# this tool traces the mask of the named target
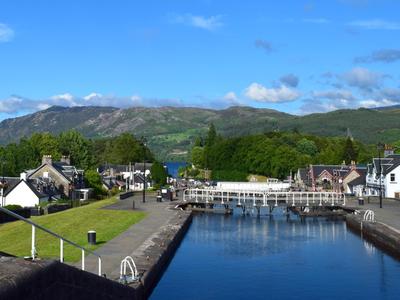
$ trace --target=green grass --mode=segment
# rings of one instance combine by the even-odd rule
[[[89,249],[94,250],[121,233],[134,224],[138,222],[146,216],[145,212],[131,211],[123,211],[100,209],[104,206],[109,205],[117,201],[115,197],[84,206],[67,210],[62,212],[36,217],[32,217],[31,220],[76,243]],[[31,244],[31,226],[21,221],[17,221],[0,225],[0,251],[19,256],[29,256]],[[58,239],[40,230],[36,230],[36,245],[38,256],[42,258],[59,258],[60,248],[60,243]],[[82,251],[64,242],[64,260],[70,262],[75,262],[80,260]],[[97,233],[97,245],[88,245],[87,240],[87,230],[95,230]]]

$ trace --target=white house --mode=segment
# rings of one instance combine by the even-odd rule
[[[49,196],[45,194],[41,193],[31,184],[25,180],[21,180],[18,184],[6,192],[5,197],[5,205],[19,205],[23,207],[33,207],[41,203],[49,200]]]
[[[374,163],[368,164],[366,179],[366,195],[378,196],[380,188],[382,189],[382,196],[388,198],[400,198],[400,154],[392,154],[380,159],[374,157],[373,162]]]

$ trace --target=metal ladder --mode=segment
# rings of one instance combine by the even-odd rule
[[[59,239],[60,241],[60,262],[64,264],[64,242],[65,242],[77,248],[81,249],[82,255],[82,262],[81,269],[85,271],[85,252],[90,253],[98,258],[98,275],[101,276],[102,264],[101,256],[96,253],[69,240],[36,223],[17,214],[5,208],[0,206],[0,211],[5,213],[15,218],[31,225],[32,227],[31,251],[31,259],[35,261],[36,255],[36,228],[41,230]]]

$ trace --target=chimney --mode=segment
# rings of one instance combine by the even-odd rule
[[[27,173],[26,172],[22,172],[21,174],[20,172],[20,179],[26,181],[27,179]]]
[[[352,170],[356,170],[356,162],[353,160],[352,159],[350,169]]]
[[[386,157],[390,155],[394,154],[394,152],[393,147],[387,144],[385,144],[384,149],[384,157]]]
[[[42,164],[47,164],[51,165],[52,163],[52,156],[50,155],[43,155],[42,162]]]
[[[70,165],[70,156],[65,156],[64,154],[61,158],[61,162],[66,164],[69,165]]]

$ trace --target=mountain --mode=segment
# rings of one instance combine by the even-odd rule
[[[184,159],[195,137],[206,133],[210,122],[214,123],[219,134],[226,136],[237,136],[278,130],[282,131],[293,130],[317,135],[330,136],[345,136],[348,128],[354,137],[366,143],[389,142],[400,140],[400,110],[396,108],[381,110],[366,109],[362,108],[355,110],[339,110],[331,112],[297,116],[269,109],[262,109],[247,107],[231,107],[227,109],[219,110],[184,107],[167,107],[153,108],[137,107],[125,109],[119,109],[111,107],[63,107],[55,106],[48,109],[24,116],[5,120],[0,123],[0,143],[4,144],[15,141],[24,136],[28,136],[35,132],[47,132],[58,133],[70,129],[76,129],[89,138],[108,137],[128,131],[139,137],[143,135],[147,137],[151,148],[160,159]]]

